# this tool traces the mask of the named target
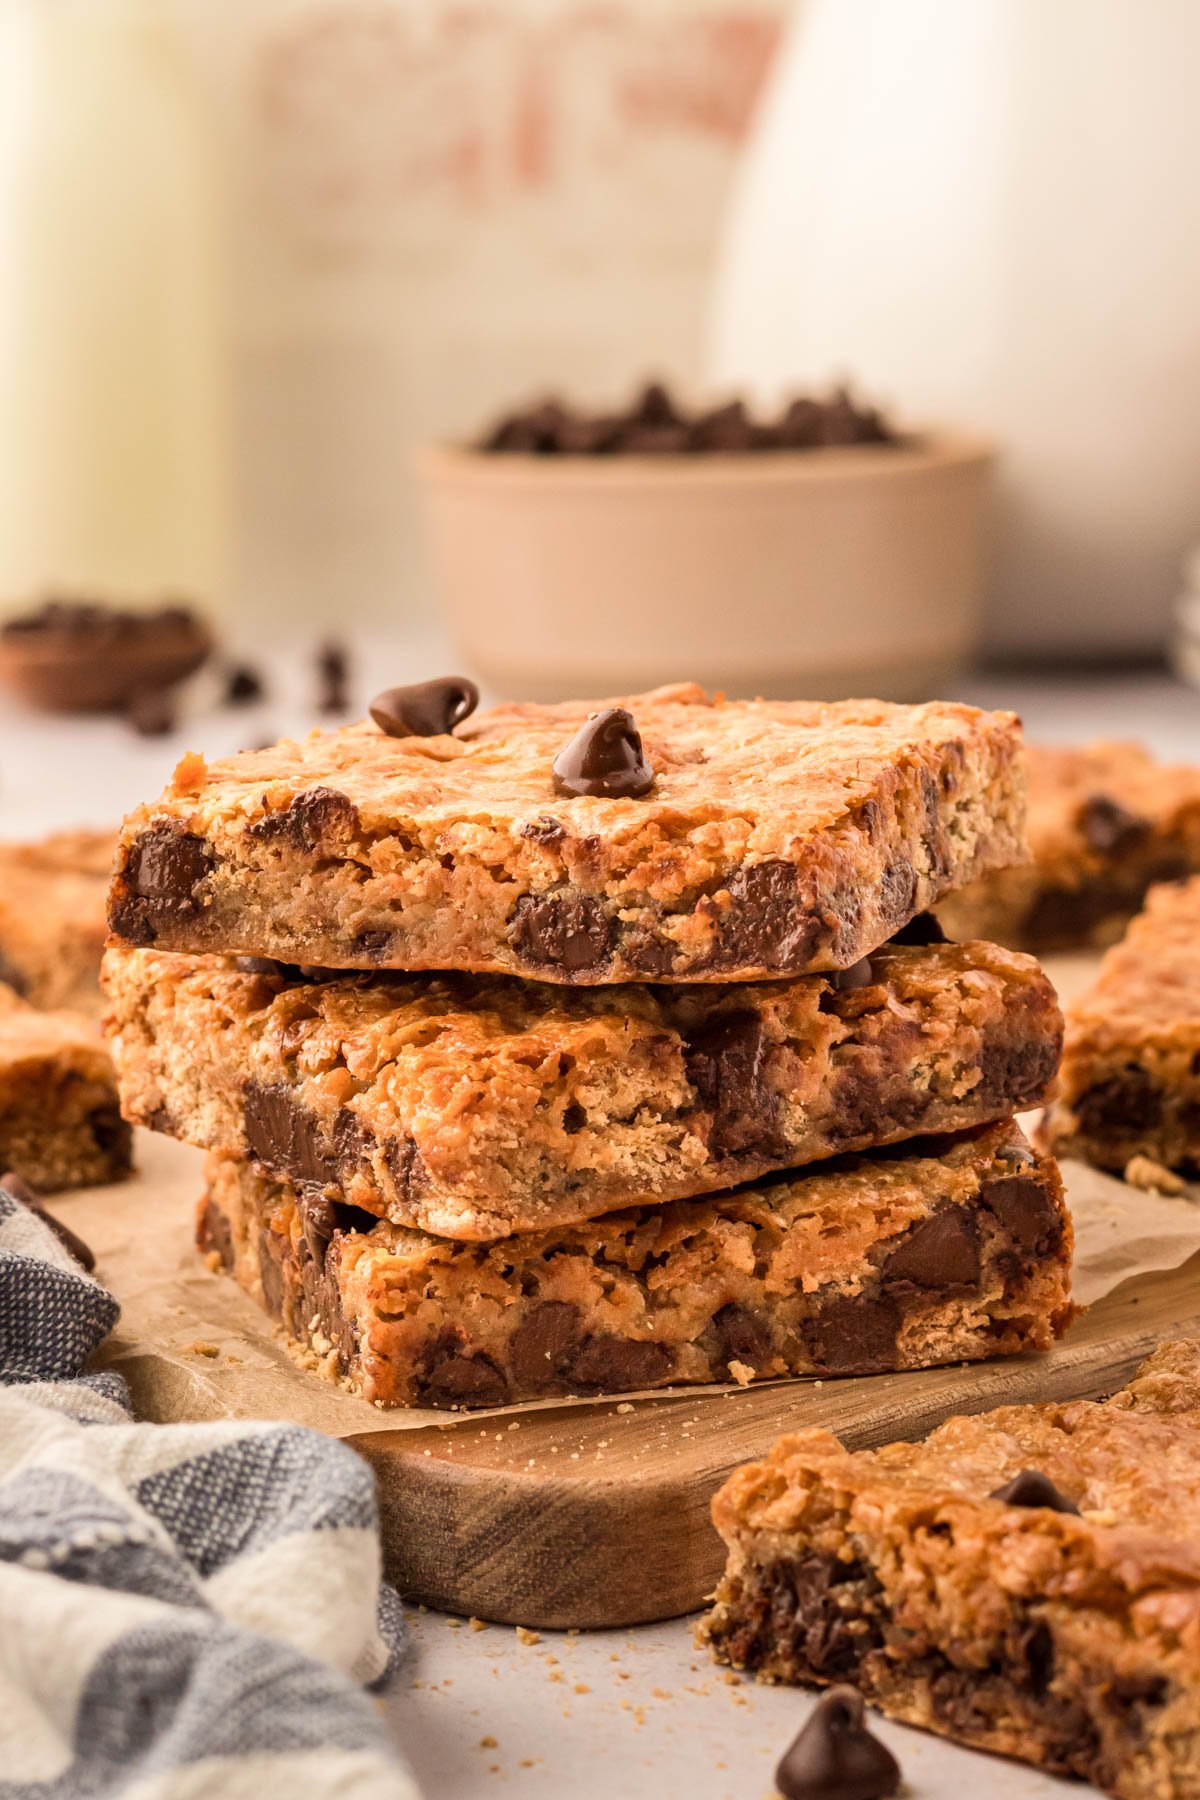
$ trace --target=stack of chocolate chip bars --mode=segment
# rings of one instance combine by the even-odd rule
[[[1058,1062],[1062,1024],[1052,989],[1033,959],[986,943],[948,944],[925,911],[949,891],[1022,855],[1024,792],[1018,721],[962,706],[728,702],[679,686],[605,705],[507,706],[476,716],[470,684],[450,679],[380,695],[370,721],[214,763],[185,757],[163,797],[125,821],[111,900],[106,989],[126,1117],[209,1150],[199,1230],[202,1251],[252,1292],[324,1371],[379,1405],[482,1406],[535,1396],[621,1392],[681,1383],[913,1368],[1046,1346],[1069,1317],[1070,1227],[1054,1165],[1033,1155],[1011,1115],[1041,1101]]]

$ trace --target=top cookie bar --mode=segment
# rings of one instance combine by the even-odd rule
[[[655,779],[641,797],[567,796],[556,789],[552,764],[598,703],[503,706],[468,722],[455,736],[393,737],[367,722],[213,763],[185,756],[161,800],[135,811],[123,826],[108,913],[113,934],[127,943],[179,951],[241,953],[328,967],[489,971],[573,984],[750,979],[848,967],[949,891],[1023,855],[1024,788],[1019,720],[952,704],[728,702],[685,685],[627,698]]]

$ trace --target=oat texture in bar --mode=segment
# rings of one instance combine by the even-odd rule
[[[93,1019],[66,1011],[41,1012],[29,1006],[12,989],[0,984],[0,1170],[16,1172],[34,1190],[45,1192],[112,1181],[130,1172],[132,1131],[120,1114],[113,1066]]]
[[[106,899],[115,846],[115,830],[59,832],[37,842],[0,844],[0,979],[35,1006],[45,1009],[67,1008],[96,1015],[100,1008],[99,970],[106,934]]]

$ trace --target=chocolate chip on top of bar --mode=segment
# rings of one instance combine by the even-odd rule
[[[558,753],[553,764],[554,786],[561,795],[633,798],[647,794],[654,783],[654,772],[646,758],[641,737],[631,713],[625,708],[609,707],[593,715]]]
[[[372,701],[369,710],[376,724],[389,736],[398,738],[449,735],[478,705],[479,694],[477,686],[465,678],[452,676],[385,690]]]

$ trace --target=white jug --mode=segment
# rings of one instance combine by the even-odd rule
[[[712,372],[721,383],[772,392],[850,372],[870,398],[890,400],[906,416],[986,429],[1003,444],[1000,531],[987,634],[993,648],[1075,655],[1152,648],[1162,643],[1182,554],[1200,535],[1200,6],[1195,0],[807,0],[763,111],[732,219],[714,321]]]

